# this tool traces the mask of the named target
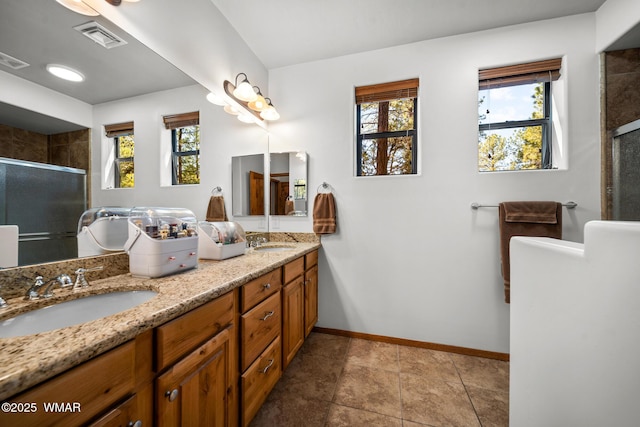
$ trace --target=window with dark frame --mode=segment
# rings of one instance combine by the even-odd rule
[[[479,131],[478,136],[478,170],[482,172],[493,171],[549,169],[553,168],[552,157],[552,118],[551,114],[552,82],[560,78],[561,58],[489,69],[479,71],[478,114]]]
[[[419,80],[416,78],[407,80],[359,87],[355,88],[357,130],[356,140],[357,148],[357,176],[402,175],[417,174],[417,122],[416,117]]]
[[[168,116],[164,116],[165,127],[171,130],[172,150],[172,185],[196,184],[200,184],[200,156],[199,149],[200,139],[199,112],[193,112]]]
[[[125,122],[123,123],[105,125],[105,132],[107,137],[113,138],[114,148],[114,188],[134,188],[134,127],[133,122]]]

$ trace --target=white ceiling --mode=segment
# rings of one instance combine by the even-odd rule
[[[268,69],[425,40],[528,22],[596,11],[606,0],[211,0],[232,25]],[[157,91],[194,84],[193,80],[120,29],[101,17],[86,17],[67,10],[53,0],[0,0],[0,51],[32,64],[20,70],[12,70],[0,65],[0,69],[91,104],[95,104]],[[94,19],[126,40],[128,45],[107,50],[79,34],[72,27]],[[75,85],[55,79],[44,71],[44,65],[50,62],[62,62],[77,68],[87,74],[87,81],[81,85]],[[640,24],[634,34],[629,33],[624,45],[617,48],[640,47]],[[143,0],[136,5],[150,9],[147,16],[153,17],[154,0]],[[7,124],[8,108],[0,105],[0,123]],[[43,133],[61,131],[51,125]],[[180,6],[189,7],[189,2],[181,2]],[[25,111],[15,110],[16,114],[24,115]]]
[[[606,0],[314,0],[211,0],[226,17],[257,56],[268,69],[425,40],[529,22],[596,11]]]

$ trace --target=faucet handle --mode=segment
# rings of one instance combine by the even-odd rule
[[[45,283],[43,277],[44,276],[39,275],[35,278],[34,282],[29,288],[25,295],[25,300],[35,300],[39,298],[38,289],[44,285]]]
[[[98,271],[103,269],[103,266],[97,266],[99,267],[87,268],[79,268],[75,271],[76,277],[75,283],[73,289],[76,289],[89,286],[89,284],[85,277],[85,273],[88,272],[94,271]]]

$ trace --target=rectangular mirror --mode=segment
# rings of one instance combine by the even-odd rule
[[[264,173],[264,154],[249,155],[232,157],[232,214],[234,217],[255,216],[265,216]]]
[[[307,156],[306,152],[299,151],[295,152],[270,153],[270,178],[269,182],[270,206],[270,215],[303,216],[307,216],[308,204],[307,167]]]

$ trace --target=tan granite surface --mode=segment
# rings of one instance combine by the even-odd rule
[[[146,302],[126,311],[83,324],[27,336],[12,338],[0,338],[0,400],[6,399],[24,390],[129,340],[147,330],[158,326],[300,256],[319,248],[321,244],[317,241],[307,243],[273,242],[267,245],[290,246],[292,250],[276,252],[264,252],[248,249],[245,255],[221,261],[200,260],[197,268],[178,274],[156,279],[133,278],[129,273],[92,281],[90,287],[77,291],[66,289],[56,289],[54,298],[46,300],[27,302],[20,297],[8,300],[9,307],[0,312],[0,320],[11,317],[25,310],[25,305],[36,308],[40,306],[93,294],[105,293],[118,290],[156,290],[158,295]]]

